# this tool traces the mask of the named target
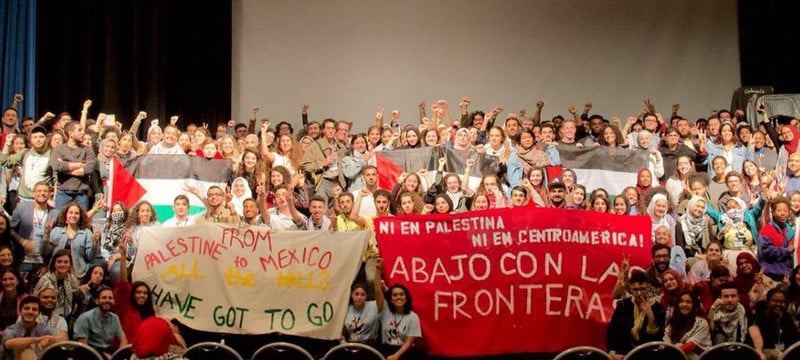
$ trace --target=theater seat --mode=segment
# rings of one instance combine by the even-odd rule
[[[680,349],[673,345],[663,342],[650,342],[638,346],[628,353],[625,359],[628,360],[686,360],[686,356]]]
[[[112,355],[111,360],[129,360],[133,354],[132,350],[132,346],[129,344],[119,349]]]
[[[611,360],[611,357],[604,351],[600,349],[594,347],[586,346],[578,346],[565,350],[556,356],[554,360]]]
[[[42,360],[105,360],[95,349],[81,343],[73,341],[63,341],[48,347],[42,354],[39,359]]]
[[[184,354],[183,357],[189,360],[243,360],[240,354],[230,347],[224,344],[216,342],[203,342],[192,345],[188,348]]]
[[[361,343],[346,343],[335,346],[328,351],[323,358],[323,360],[385,360],[385,358],[379,351],[372,347]]]
[[[756,350],[748,345],[742,343],[728,342],[719,344],[707,349],[700,357],[701,360],[725,360],[729,359],[746,360],[760,360],[760,356]]]
[[[779,359],[782,360],[800,360],[800,342],[797,342],[791,346],[786,349],[781,355]]]
[[[275,342],[263,346],[256,351],[251,358],[251,360],[314,360],[314,357],[307,351],[298,345],[286,342]]]

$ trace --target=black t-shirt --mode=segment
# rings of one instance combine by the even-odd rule
[[[777,316],[774,314],[769,314],[767,308],[767,304],[764,300],[756,304],[755,312],[751,315],[748,315],[748,323],[758,327],[763,339],[763,349],[775,349],[777,344],[782,344],[786,348],[797,342],[800,338],[791,318],[784,310],[782,316]],[[752,343],[752,339],[748,342]]]

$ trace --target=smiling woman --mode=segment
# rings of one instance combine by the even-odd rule
[[[413,310],[411,294],[407,288],[400,284],[394,284],[384,293],[380,290],[380,285],[376,284],[376,301],[378,311],[380,315],[381,333],[381,349],[387,360],[408,359],[416,359],[417,349],[413,348],[415,339],[422,337],[419,318]],[[382,259],[377,262],[377,272],[382,272]],[[381,279],[376,275],[376,283]],[[388,296],[389,302],[385,302]]]

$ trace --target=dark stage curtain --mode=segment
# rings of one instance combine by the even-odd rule
[[[800,93],[800,67],[797,62],[800,57],[800,40],[796,23],[797,13],[794,2],[789,1],[771,0],[758,1],[738,0],[741,77],[743,86],[772,85],[777,93]],[[733,21],[736,19],[709,19],[709,21]]]
[[[35,61],[36,19],[36,0],[1,0],[0,5],[0,109],[11,106],[15,93],[24,95],[24,101],[18,105],[19,121],[25,116],[34,116]]]
[[[184,128],[188,122],[209,123],[211,130],[217,122],[227,122],[231,112],[231,1],[145,0],[39,0],[37,42],[37,105],[39,113],[69,111],[77,119],[84,99],[91,98],[94,102],[89,116],[94,119],[99,111],[115,115],[127,128],[139,110],[148,112],[148,120],[142,124],[138,138],[142,139],[151,119],[159,118],[162,127],[167,124],[170,115],[180,115],[179,127]]]

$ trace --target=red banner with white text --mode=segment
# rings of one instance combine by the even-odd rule
[[[511,353],[542,352],[557,352],[573,346],[588,345],[603,348],[606,328],[613,312],[612,290],[618,278],[619,264],[623,256],[630,256],[631,265],[646,268],[650,261],[650,218],[641,216],[621,216],[579,210],[527,208],[499,209],[450,215],[430,215],[377,218],[375,226],[387,283],[400,283],[409,287],[413,300],[413,308],[420,318],[424,338],[431,354],[446,356],[472,356]]]

